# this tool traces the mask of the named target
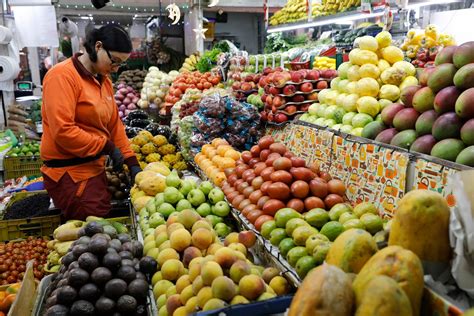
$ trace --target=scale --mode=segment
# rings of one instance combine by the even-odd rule
[[[19,81],[17,82],[16,82],[14,94],[16,99],[17,98],[27,96],[33,96],[33,92],[35,87],[36,87],[33,82],[29,81]]]

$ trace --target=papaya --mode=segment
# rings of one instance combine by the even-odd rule
[[[450,209],[445,199],[438,193],[427,190],[413,190],[406,194],[400,201],[392,222],[389,240],[389,245],[398,245],[412,251],[423,261],[427,261],[445,263],[449,263],[452,254],[449,241],[449,225]]]
[[[400,286],[409,298],[414,316],[420,315],[420,306],[424,288],[423,269],[420,259],[411,251],[398,246],[388,246],[378,252],[368,260],[354,280],[353,287],[355,294],[356,304],[360,305],[363,298],[363,294],[369,282],[376,276],[381,275],[385,275],[395,280]]]
[[[353,310],[354,294],[351,285],[351,278],[343,271],[335,266],[324,263],[324,264],[310,271],[304,279],[297,291],[293,299],[287,316],[352,316]]]
[[[336,266],[348,273],[359,273],[359,272],[367,261],[377,252],[377,246],[374,239],[367,231],[360,229],[349,229],[338,236],[331,246],[326,258],[326,262]]]
[[[368,315],[375,316],[411,316],[413,315],[410,301],[405,292],[404,292],[396,281],[389,277],[384,275],[374,276],[368,284],[364,292],[360,295],[362,298],[359,305],[356,308],[355,316],[364,316]]]

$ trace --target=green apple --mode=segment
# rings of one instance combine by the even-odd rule
[[[206,219],[210,222],[213,227],[215,227],[218,223],[222,223],[223,221],[223,219],[221,217],[214,215],[211,214],[211,215],[206,216]]]
[[[206,197],[204,192],[199,189],[194,189],[190,191],[187,196],[188,201],[190,201],[193,206],[196,207],[200,205],[201,204],[206,202]]]
[[[205,217],[211,214],[211,207],[208,203],[204,203],[200,205],[196,210],[201,217]]]
[[[181,212],[183,210],[187,209],[191,209],[193,208],[191,204],[188,200],[184,199],[183,199],[179,201],[176,206],[176,211]]]
[[[213,206],[212,207],[212,214],[222,217],[224,217],[228,215],[230,211],[230,207],[227,202],[223,201],[219,201]],[[211,192],[212,194],[212,191]]]
[[[140,224],[141,229],[143,232],[148,230],[150,228],[148,223],[143,222],[143,223]]]
[[[185,196],[187,196],[187,195],[191,190],[195,188],[195,184],[193,181],[189,180],[183,180],[179,189],[180,193],[181,193]]]
[[[214,187],[213,186],[211,182],[207,181],[202,181],[204,182],[201,182],[198,188],[200,190],[207,196]]]
[[[149,224],[150,228],[155,228],[161,225],[165,224],[165,221],[163,217],[164,216],[157,212],[153,214],[152,214],[149,219]]]
[[[163,192],[159,193],[155,196],[155,205],[157,209],[161,204],[165,203],[164,194]]]
[[[215,227],[214,228],[219,237],[225,237],[231,232],[231,228],[224,223],[217,223]]]
[[[166,203],[175,204],[179,201],[180,196],[179,195],[180,193],[177,188],[173,187],[167,187],[164,191],[164,199]]]
[[[156,208],[155,199],[151,198],[153,199],[150,199],[146,205],[146,208],[149,213],[152,214],[156,212]]]
[[[158,207],[157,212],[164,216],[162,217],[168,218],[174,211],[175,213],[175,209],[172,204],[167,203],[164,203]]]
[[[171,172],[166,178],[166,183],[167,187],[173,187],[177,188],[180,186],[181,182],[181,180],[176,172]]]
[[[209,201],[213,204],[215,204],[219,202],[224,201],[225,196],[222,190],[218,188],[214,188],[209,192],[208,197]]]

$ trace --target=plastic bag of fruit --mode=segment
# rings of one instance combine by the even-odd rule
[[[218,118],[223,118],[225,114],[225,102],[223,98],[221,98],[219,94],[211,94],[213,95],[206,96],[202,99],[199,105],[199,112],[203,114],[203,115],[207,117]]]

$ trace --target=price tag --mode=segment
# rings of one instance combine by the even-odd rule
[[[39,133],[43,133],[43,128],[42,121],[37,122],[35,123],[36,127],[36,132]]]
[[[329,38],[332,32],[333,31],[326,31],[322,33],[320,37],[320,39],[325,39]]]

